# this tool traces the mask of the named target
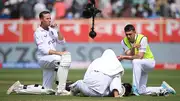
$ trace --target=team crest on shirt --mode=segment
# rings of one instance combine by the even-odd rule
[[[46,37],[47,37],[47,33],[46,35],[43,36]]]

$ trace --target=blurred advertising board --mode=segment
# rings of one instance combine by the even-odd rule
[[[1,43],[0,46],[0,68],[40,68],[38,64],[37,63],[36,52],[36,48],[35,44],[31,43],[22,43],[24,44],[18,43]],[[59,45],[57,50],[61,51],[63,50],[67,50],[71,52],[72,57],[72,61],[71,68],[74,69],[78,69],[87,68],[90,63],[95,59],[101,56],[104,51],[104,50],[109,48],[113,50],[114,51],[116,55],[122,54],[123,49],[120,43],[90,43],[92,44],[86,43],[68,43],[64,46]],[[156,62],[156,69],[180,69],[180,59],[179,52],[180,48],[179,44],[166,44],[157,43],[153,44],[149,44],[152,49]],[[131,63],[131,61],[121,61],[123,67],[127,69],[132,68]],[[175,49],[176,47],[176,50],[172,50]]]
[[[59,26],[60,31],[62,32],[68,42],[116,42],[120,42],[124,36],[124,26],[131,23],[132,24],[136,27],[136,31],[143,34],[147,36],[149,40],[149,42],[180,42],[180,19],[107,19],[105,20],[101,19],[97,19],[95,22],[95,30],[97,34],[97,36],[93,41],[92,39],[88,37],[89,32],[91,28],[91,20],[89,19],[84,19],[80,20],[57,20],[55,21]],[[39,22],[36,20],[30,20],[26,21],[22,20],[0,20],[0,42],[33,42],[33,33],[38,26],[39,26]]]

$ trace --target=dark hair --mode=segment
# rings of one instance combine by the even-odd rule
[[[129,83],[124,83],[122,84],[125,88],[125,92],[124,96],[128,96],[131,95],[132,91],[132,85]]]
[[[69,80],[66,81],[66,87],[64,88],[68,91],[70,91],[71,90],[70,85],[74,83],[73,81]]]
[[[135,27],[131,24],[129,24],[125,26],[124,31],[127,32],[131,31],[135,31]]]
[[[46,14],[50,14],[50,12],[48,11],[42,11],[39,15],[39,17],[40,19],[44,17],[43,15]]]
[[[128,96],[132,95],[132,85],[129,83],[123,83],[122,86],[124,86],[125,90],[125,92],[123,96]],[[111,92],[110,93],[108,96],[110,97],[114,97],[114,94],[113,93],[115,89]]]

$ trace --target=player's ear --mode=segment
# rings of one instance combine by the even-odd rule
[[[43,17],[39,19],[41,20],[40,21],[42,22],[43,21]]]

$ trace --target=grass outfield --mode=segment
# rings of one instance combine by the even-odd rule
[[[20,95],[16,94],[6,95],[6,91],[16,80],[20,80],[22,84],[32,84],[36,83],[41,84],[42,78],[41,80],[42,76],[41,75],[42,73],[40,69],[0,69],[0,101],[180,101],[180,70],[156,70],[152,72],[149,74],[149,78],[148,85],[151,86],[159,86],[163,80],[167,81],[168,83],[174,87],[177,93],[176,95],[171,95],[167,97],[160,96],[162,97],[145,96],[135,97],[137,96],[125,97],[121,98],[103,97],[82,97],[68,96],[64,96],[44,95]],[[68,79],[74,81],[82,78],[85,71],[86,70],[70,70]],[[131,82],[132,76],[131,70],[126,70],[123,79],[124,82]]]

